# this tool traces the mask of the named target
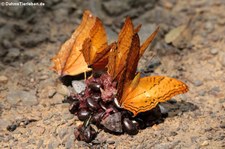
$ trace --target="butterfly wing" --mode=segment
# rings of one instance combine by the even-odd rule
[[[137,33],[140,29],[141,25],[134,29],[130,18],[128,17],[125,21],[124,25],[119,35],[117,47],[112,50],[111,50],[109,58],[108,69],[109,74],[118,82],[117,87],[118,91],[117,96],[119,100],[127,83],[134,79],[139,59],[140,41],[139,37]]]
[[[122,29],[119,34],[117,45],[116,49],[111,50],[110,52],[111,58],[109,58],[109,62],[108,71],[111,76],[115,79],[118,80],[118,78],[120,78],[123,73],[124,70],[126,66],[126,60],[128,56],[129,51],[131,47],[132,39],[134,32],[133,25],[129,17],[125,20],[125,22]],[[114,67],[113,67],[109,65],[114,65]]]
[[[88,65],[94,69],[104,69],[107,64],[107,59],[108,53],[110,50],[110,46],[108,46],[107,42],[107,38],[105,30],[101,21],[99,18],[96,18],[96,21],[94,27],[91,29],[90,33],[90,37],[86,39],[84,43],[85,43],[81,51],[83,53],[85,60],[88,64]],[[100,62],[100,65],[97,63]]]
[[[91,70],[87,65],[83,56],[81,52],[79,51],[82,49],[84,41],[90,36],[90,33],[95,24],[96,20],[89,11],[85,11],[83,15],[83,18],[81,23],[68,40],[62,45],[60,50],[58,53],[52,60],[54,64],[53,70],[54,70],[59,73],[57,74],[64,75],[76,75]]]
[[[141,112],[144,112],[150,110],[156,106],[159,102],[164,102],[168,100],[175,95],[184,93],[188,91],[188,88],[186,84],[176,79],[162,76],[149,76],[151,77],[147,77],[141,78],[138,84],[135,89],[134,89],[127,95],[122,97],[122,101],[121,107],[130,111],[134,114],[134,116]]]

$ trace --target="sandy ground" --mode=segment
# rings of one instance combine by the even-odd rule
[[[225,84],[225,48],[225,13],[225,4],[223,0],[210,1],[206,0],[195,1],[153,0],[146,0],[136,1],[126,0],[122,2],[118,0],[99,0],[85,1],[79,0],[75,2],[71,1],[55,0],[50,2],[45,2],[45,6],[33,7],[16,6],[12,7],[6,6],[0,6],[0,115],[0,148],[46,148],[50,149],[57,148],[99,148],[166,149],[174,148],[179,149],[187,148],[196,149],[200,148],[215,149],[225,148]],[[164,75],[177,78],[187,83],[190,89],[187,94],[174,97],[171,101],[163,104],[169,110],[169,115],[164,122],[142,130],[135,136],[124,134],[118,136],[101,131],[93,143],[89,144],[81,141],[74,140],[73,128],[81,122],[68,111],[68,104],[61,102],[68,93],[68,89],[59,82],[57,75],[49,69],[52,65],[50,60],[57,52],[60,46],[69,36],[78,24],[79,24],[84,9],[89,9],[96,15],[101,18],[107,30],[109,41],[115,40],[126,15],[130,15],[135,25],[142,23],[141,38],[145,39],[156,27],[160,25],[160,32],[152,45],[140,61],[139,70],[145,75],[153,74]],[[7,125],[20,124],[13,132],[7,131]],[[176,39],[172,39],[175,35],[170,32],[174,29],[178,29],[174,31],[179,35]],[[186,27],[183,31],[178,30],[182,25]],[[172,36],[165,39],[169,32]]]

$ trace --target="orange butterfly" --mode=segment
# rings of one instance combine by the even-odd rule
[[[104,68],[107,63],[107,57],[106,59],[107,54],[110,49],[110,48],[107,43],[107,39],[105,30],[99,18],[93,16],[89,11],[85,11],[83,15],[83,18],[81,23],[76,30],[75,30],[70,39],[67,40],[62,46],[59,52],[58,53],[52,60],[54,63],[53,71],[54,69],[59,74],[63,76],[66,75],[77,75],[81,73],[86,72],[92,70],[87,66],[89,65],[93,65],[100,69]]]
[[[117,45],[112,48],[109,54],[108,73],[118,82],[117,86],[118,92],[117,97],[122,108],[126,109],[132,112],[135,117],[139,112],[144,112],[150,110],[156,106],[159,102],[163,102],[178,94],[184,93],[188,91],[188,87],[182,82],[172,78],[160,76],[155,76],[140,78],[140,74],[134,75],[136,74],[137,66],[139,60],[148,46],[152,41],[158,32],[159,28],[156,29],[147,39],[141,46],[138,34],[141,26],[138,26],[135,30],[132,23],[129,17],[128,17],[125,22],[123,27],[119,34]]]

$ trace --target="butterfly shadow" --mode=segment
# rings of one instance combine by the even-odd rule
[[[130,120],[135,120],[138,125],[139,128],[137,129],[145,129],[154,125],[157,124],[163,123],[166,118],[171,117],[178,116],[182,114],[183,113],[190,111],[194,111],[200,108],[197,107],[197,106],[192,103],[184,101],[178,101],[171,99],[173,100],[166,101],[168,102],[161,103],[157,106],[151,110],[144,112],[138,114],[137,116],[133,117],[129,114],[126,116],[124,117],[129,117]],[[119,123],[121,123],[120,119],[119,121],[115,119],[115,121],[112,121],[107,124],[108,126],[106,127],[115,129],[121,129]],[[124,134],[124,132],[120,132],[112,131],[108,129],[104,128],[100,129],[103,130],[106,132],[116,135],[120,135]],[[131,113],[128,111],[127,111],[127,112]]]
[[[90,72],[86,72],[86,74],[82,73],[78,75],[72,76],[67,75],[65,76],[59,77],[59,80],[64,84],[62,85],[68,86],[72,86],[72,81],[75,80],[84,80],[85,78],[85,74],[87,79],[89,77],[90,77],[92,73],[91,70]]]
[[[160,106],[160,108],[162,113],[167,113],[167,117],[172,117],[181,115],[186,112],[198,110],[196,109],[199,109],[198,106],[197,106],[190,102],[187,102],[183,100],[179,101],[177,101],[173,99],[166,102],[162,103],[160,103],[161,108]]]

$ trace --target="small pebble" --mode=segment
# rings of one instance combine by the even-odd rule
[[[48,98],[54,98],[52,97],[56,94],[56,90],[54,88],[50,88],[48,91]]]
[[[65,98],[64,97],[62,94],[56,93],[51,100],[51,104],[59,104],[63,102],[61,101]]]
[[[207,32],[207,33],[211,33],[214,29],[214,24],[211,22],[209,21],[205,23],[205,28]]]
[[[115,144],[115,141],[113,140],[107,140],[107,143],[110,144]]]
[[[177,134],[177,133],[173,131],[169,134],[172,136],[176,136]]]
[[[212,88],[211,89],[209,92],[210,94],[215,95],[221,91],[220,88],[221,87],[215,86]]]
[[[161,113],[165,115],[166,116],[168,116],[168,110],[166,108],[159,104],[159,106]]]
[[[220,62],[223,67],[225,67],[225,53],[222,53],[220,56]]]
[[[54,149],[53,146],[52,142],[48,144],[48,149]]]
[[[30,131],[33,131],[31,132],[40,136],[45,132],[45,128],[40,126],[36,127]]]
[[[20,49],[16,48],[10,48],[9,50],[8,48],[7,60],[13,60],[18,57],[20,56]]]
[[[40,149],[42,146],[44,142],[41,138],[38,142],[37,147],[37,149]]]
[[[121,122],[122,116],[120,112],[119,112],[112,114],[107,117],[101,121],[101,124],[108,130],[118,133],[122,133],[123,131]]]
[[[212,48],[211,50],[210,48],[210,52],[212,55],[216,55],[218,53],[218,49],[216,48]]]
[[[208,146],[209,144],[209,142],[208,141],[204,141],[201,145],[202,146]]]
[[[70,94],[70,93],[68,89],[65,85],[62,84],[58,84],[56,89],[57,93],[62,94],[60,95],[69,96]]]
[[[74,80],[73,82],[72,80],[72,85],[74,89],[76,92],[76,93],[80,93],[85,90],[86,84],[82,81],[78,81]]]
[[[199,86],[203,85],[203,82],[200,80],[195,80],[194,83],[195,86]]]
[[[0,75],[0,83],[7,83],[8,82],[8,78],[7,77],[2,75],[1,77]]]
[[[43,75],[39,77],[39,80],[45,80],[49,78],[49,76],[47,75]]]
[[[67,133],[67,129],[65,128],[63,128],[59,130],[58,134],[60,139],[62,140]]]
[[[65,147],[67,149],[71,149],[73,147],[74,141],[69,140],[69,141],[66,142]]]
[[[74,117],[74,115],[70,113],[66,113],[68,112],[62,114],[63,119],[68,120],[75,118]]]
[[[198,94],[200,95],[198,96],[205,96],[206,92],[207,91],[202,90],[201,91],[200,90]]]
[[[17,125],[15,124],[11,124],[13,125],[9,125],[7,128],[7,130],[11,132],[15,130],[17,127]]]
[[[225,102],[225,98],[221,98],[223,99],[219,99],[219,103],[224,103]]]
[[[220,127],[223,129],[225,129],[225,123],[224,121],[221,125],[220,123]]]

